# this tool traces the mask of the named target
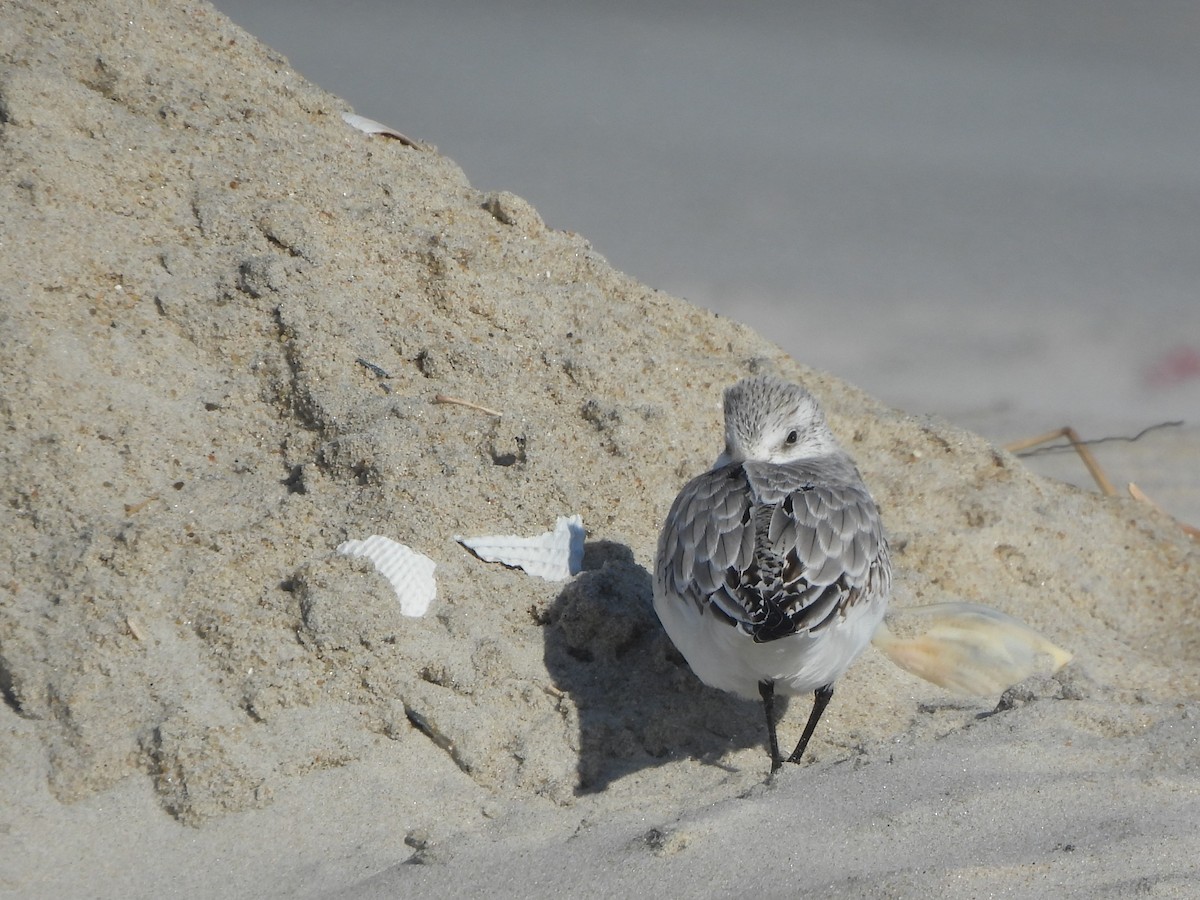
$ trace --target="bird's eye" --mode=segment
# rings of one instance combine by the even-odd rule
[[[795,445],[798,440],[798,431],[792,430],[787,435],[785,443],[788,445]]]

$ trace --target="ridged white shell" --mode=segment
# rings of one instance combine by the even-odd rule
[[[535,537],[524,537],[509,535],[485,536],[470,538],[455,536],[456,540],[484,561],[501,563],[510,567],[520,568],[529,574],[551,581],[563,581],[580,572],[582,565],[585,532],[580,515],[559,516],[554,530]]]
[[[346,556],[369,558],[376,570],[388,580],[398,597],[403,615],[411,617],[423,617],[436,595],[436,582],[434,577],[435,561],[401,544],[381,535],[373,535],[364,540],[348,540],[337,547],[338,552]]]

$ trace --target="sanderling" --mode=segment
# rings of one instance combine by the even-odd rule
[[[689,482],[675,499],[660,536],[655,571],[654,607],[669,637],[703,683],[748,698],[761,697],[766,714],[772,773],[782,765],[776,733],[774,695],[814,694],[813,706],[801,738],[787,761],[798,763],[831,697],[834,684],[869,643],[884,614],[891,588],[890,558],[879,512],[854,463],[835,440],[815,399],[802,387],[764,375],[742,380],[724,392],[725,448],[712,469]]]

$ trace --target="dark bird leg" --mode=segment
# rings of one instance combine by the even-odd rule
[[[814,703],[807,723],[800,739],[795,749],[787,761],[793,763],[799,763],[821,717],[833,694],[833,684],[828,684],[817,689],[814,693]],[[771,735],[773,745],[775,742],[774,727],[772,727]],[[775,749],[773,758],[777,758],[779,752]]]
[[[772,774],[781,767],[783,761],[778,748],[774,707],[774,689],[773,682],[765,681],[759,683],[760,695],[763,701],[767,724],[769,748],[771,759],[771,770]]]

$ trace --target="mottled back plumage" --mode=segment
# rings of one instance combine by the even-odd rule
[[[669,594],[727,622],[760,642],[827,627],[857,602],[888,590],[890,578],[886,546],[875,505],[848,460],[833,458],[805,464],[731,463],[704,474],[686,485],[673,506],[662,536],[659,558],[659,577]]]

